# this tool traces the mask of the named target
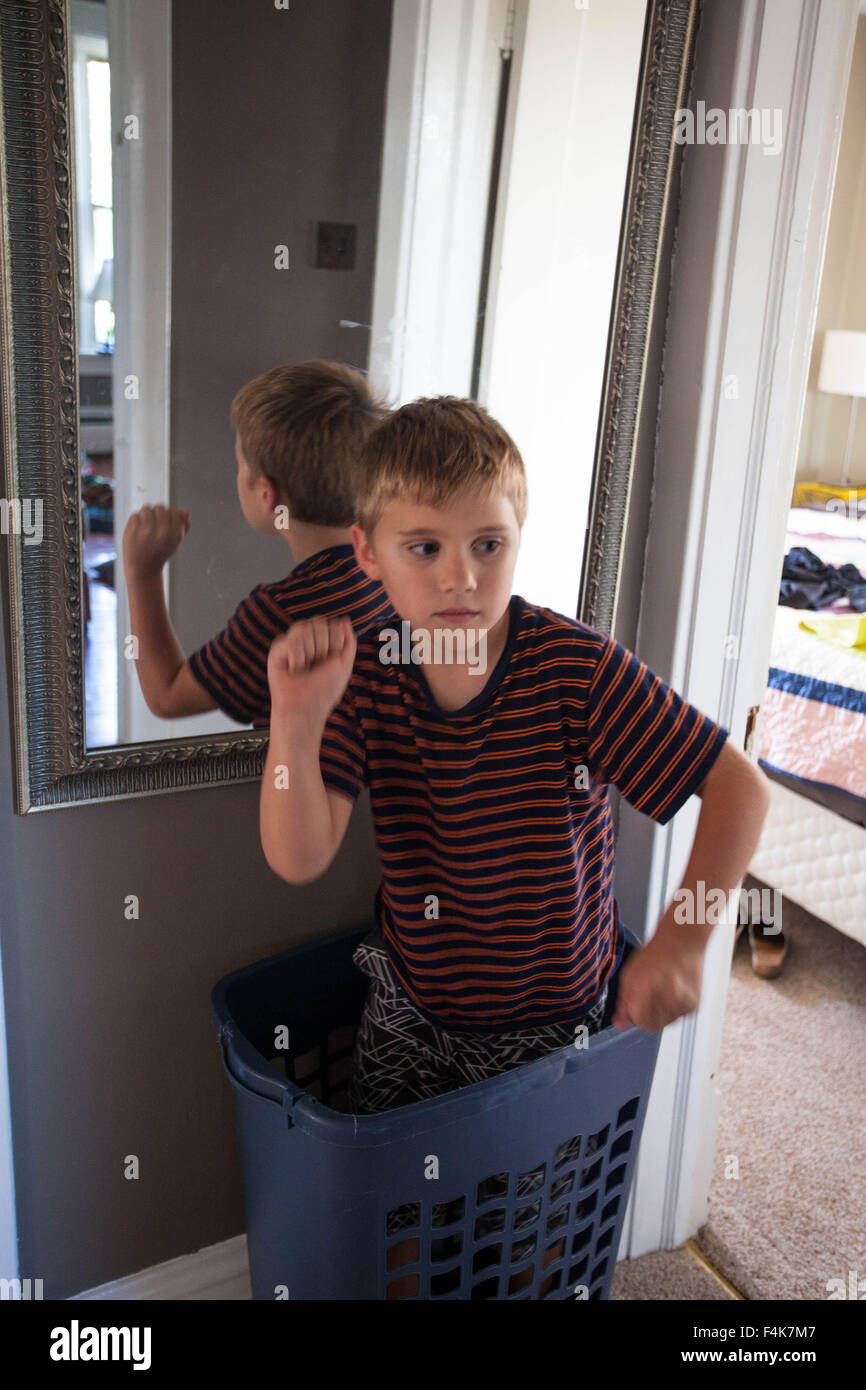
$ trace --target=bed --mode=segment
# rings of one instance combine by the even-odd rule
[[[817,611],[777,605],[765,702],[762,713],[758,760],[771,782],[771,806],[748,873],[866,946],[866,646],[860,646],[866,626],[845,598]],[[866,578],[866,516],[840,511],[791,507],[785,551],[804,546],[829,565],[853,564]],[[803,627],[803,623],[846,641],[856,638],[858,646],[835,645]]]

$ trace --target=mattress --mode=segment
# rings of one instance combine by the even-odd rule
[[[803,630],[800,622],[835,614],[853,613],[847,599],[817,613],[777,605],[767,689],[762,713],[759,762],[770,780],[771,804],[748,872],[847,935],[866,945],[866,695],[866,657],[833,645]],[[866,520],[838,513],[791,508],[786,547],[805,546],[831,565],[853,564],[866,576]]]
[[[771,802],[758,847],[749,865],[749,873],[840,931],[866,945],[866,829],[829,811],[822,806],[776,782],[771,782]]]

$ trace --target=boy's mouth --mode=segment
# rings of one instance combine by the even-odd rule
[[[480,610],[458,609],[436,611],[434,615],[452,621],[466,620],[477,616]]]

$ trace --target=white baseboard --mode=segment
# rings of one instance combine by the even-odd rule
[[[73,1300],[251,1300],[246,1235],[240,1235],[231,1239],[110,1282],[73,1296]]]

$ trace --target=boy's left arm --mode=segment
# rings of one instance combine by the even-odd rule
[[[769,781],[760,769],[728,739],[698,791],[702,805],[691,853],[680,890],[659,921],[655,934],[644,946],[633,951],[622,967],[613,1026],[621,1030],[632,1025],[655,1031],[695,1009],[699,1004],[705,947],[724,908],[708,906],[704,921],[677,922],[674,915],[685,892],[698,907],[709,900],[712,890],[721,890],[726,899],[741,883],[756,848],[770,801]]]

